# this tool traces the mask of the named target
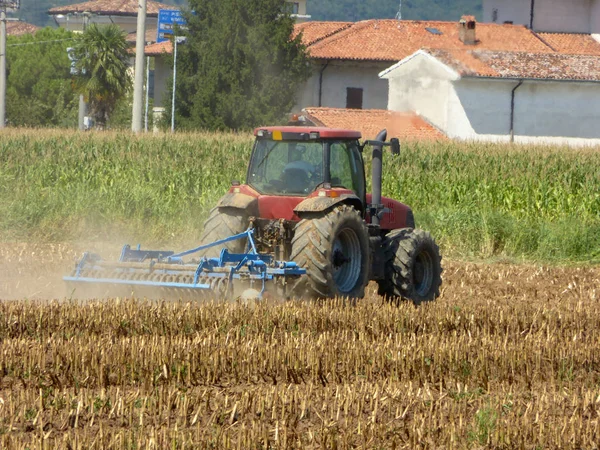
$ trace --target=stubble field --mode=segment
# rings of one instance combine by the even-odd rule
[[[436,302],[420,307],[385,304],[370,288],[368,298],[351,308],[338,301],[314,303],[187,303],[118,299],[78,302],[58,298],[57,271],[68,268],[80,249],[68,245],[2,244],[0,299],[21,298],[0,302],[0,448],[158,448],[595,448],[600,441],[600,268],[545,267],[537,265],[481,264],[445,261],[443,296]]]
[[[351,307],[340,301],[317,302],[215,303],[162,302],[121,298],[78,301],[60,281],[85,249],[114,259],[123,243],[183,249],[198,242],[204,217],[233,179],[243,180],[252,140],[250,134],[187,134],[148,136],[112,133],[78,133],[62,130],[5,130],[0,141],[0,449],[49,449],[318,448],[597,449],[600,444],[600,211],[600,153],[596,150],[472,143],[404,143],[400,157],[385,156],[383,193],[412,205],[418,225],[432,232],[443,250],[445,272],[441,299],[421,307],[386,304],[370,285],[366,299]]]

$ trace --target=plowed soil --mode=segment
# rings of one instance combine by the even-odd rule
[[[600,267],[546,267],[539,265],[482,264],[446,260],[442,296],[436,302],[416,308],[409,304],[389,305],[376,295],[372,284],[367,298],[354,307],[339,302],[211,303],[159,302],[119,299],[78,302],[66,300],[60,277],[68,271],[85,246],[0,244],[0,338],[0,448],[529,448],[599,448],[600,432]],[[102,249],[114,256],[119,249]]]

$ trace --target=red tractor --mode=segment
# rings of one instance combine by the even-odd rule
[[[221,198],[206,222],[202,242],[222,241],[252,228],[257,252],[280,261],[290,260],[306,270],[306,275],[291,279],[287,293],[292,296],[362,298],[369,280],[376,280],[380,295],[393,299],[406,298],[417,304],[435,299],[439,294],[442,269],[439,249],[429,232],[417,229],[411,208],[395,200],[381,196],[382,176],[382,157],[384,147],[391,147],[392,154],[399,154],[400,148],[397,138],[386,144],[385,129],[372,141],[360,142],[361,134],[355,131],[314,127],[287,126],[283,127],[262,127],[255,130],[255,140],[245,185],[234,181],[228,193]],[[367,193],[363,151],[367,144],[373,148],[372,171],[372,193]],[[248,244],[243,238],[223,243],[229,252],[240,254]],[[211,248],[203,256],[218,256]]]

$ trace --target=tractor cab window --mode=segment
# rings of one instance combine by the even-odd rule
[[[305,196],[312,192],[318,184],[323,182],[322,170],[323,164],[323,142],[286,141],[257,140],[248,173],[248,183],[260,192],[265,194],[280,195],[292,195]]]
[[[331,144],[330,151],[330,165],[331,183],[332,187],[342,187],[354,191],[360,199],[365,199],[364,168],[357,142],[337,142]]]

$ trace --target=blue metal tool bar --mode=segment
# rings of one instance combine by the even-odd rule
[[[195,284],[197,285],[182,283],[142,281],[134,280],[112,279],[77,277],[64,277],[63,280],[70,282],[78,282],[98,284],[98,283],[105,284],[111,284],[133,286],[180,288],[187,289],[210,290],[211,286],[208,284]]]
[[[222,245],[239,239],[248,238],[248,242],[252,250],[249,254],[253,254],[258,255],[252,236],[254,232],[252,229],[249,229],[244,232],[230,237],[207,244],[176,254],[170,256],[169,259],[176,259],[208,249],[214,247]]]

